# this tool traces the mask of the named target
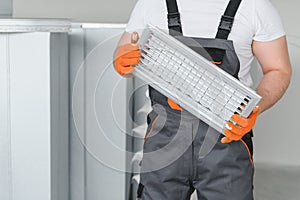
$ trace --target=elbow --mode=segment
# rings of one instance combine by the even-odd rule
[[[290,64],[286,69],[287,70],[284,70],[282,74],[283,78],[286,82],[287,86],[288,87],[291,81],[292,77],[292,68]]]
[[[288,87],[291,81],[292,75],[292,68],[290,64],[286,64],[284,67],[280,67],[272,68],[266,71],[264,71],[264,76],[269,76],[269,75],[273,77],[274,79],[275,80],[280,82],[286,88]]]

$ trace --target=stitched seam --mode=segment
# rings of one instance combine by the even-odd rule
[[[253,168],[254,168],[254,162],[253,162],[251,154],[249,149],[246,143],[241,139],[241,141],[245,147],[248,153],[249,157],[249,159]]]
[[[150,129],[146,135],[144,139],[144,144],[146,141],[150,135],[153,129],[154,125],[155,125],[157,120],[159,116],[158,114],[153,121],[152,125],[151,123],[151,128]]]

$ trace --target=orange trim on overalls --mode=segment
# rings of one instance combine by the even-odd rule
[[[241,139],[241,141],[244,145],[248,153],[251,164],[254,169],[254,162],[253,162],[251,153],[246,143]]]
[[[212,63],[218,65],[222,64],[222,62],[211,61]]]
[[[172,109],[177,110],[182,110],[182,109],[179,105],[169,98],[168,97],[167,103],[168,101],[168,104]]]
[[[151,127],[147,134],[146,135],[144,139],[144,143],[145,143],[151,133],[153,129],[154,125],[156,122],[159,116],[158,114],[153,121],[151,125]]]

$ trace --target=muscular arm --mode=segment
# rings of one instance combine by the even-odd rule
[[[291,76],[291,66],[289,58],[286,38],[285,36],[280,38],[273,41],[267,42],[263,42],[253,41],[252,46],[253,52],[261,66],[263,72],[263,76],[256,90],[258,94],[262,96],[262,99],[259,103],[262,112],[266,110],[272,106],[282,97],[286,90],[290,82]]]

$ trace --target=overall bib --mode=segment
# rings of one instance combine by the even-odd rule
[[[150,87],[149,92],[153,109],[148,115],[147,119],[148,127],[143,148],[144,148],[143,157],[141,164],[141,179],[138,190],[138,198],[144,200],[188,200],[195,189],[199,200],[253,200],[253,173],[254,171],[252,159],[252,132],[248,133],[239,141],[234,141],[228,144],[223,144],[219,141],[224,137],[221,133],[217,142],[209,153],[204,158],[199,158],[199,152],[209,128],[209,126],[182,108],[172,100]],[[166,0],[168,11],[168,25],[170,34],[236,78],[238,78],[240,64],[234,49],[233,42],[227,39],[232,28],[234,17],[242,0],[230,0],[224,14],[221,19],[216,38],[189,38],[182,35],[180,17],[176,0]]]

